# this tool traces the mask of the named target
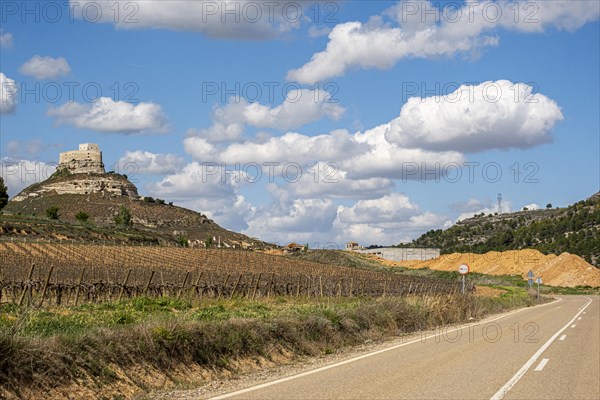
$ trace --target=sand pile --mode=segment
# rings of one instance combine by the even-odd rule
[[[593,286],[600,286],[600,270],[588,263],[579,256],[568,253],[563,253],[559,256],[553,255],[545,255],[536,250],[526,249],[501,252],[489,252],[484,254],[462,253],[456,253],[445,255],[435,259],[424,261],[384,262],[390,266],[402,266],[410,268],[428,268],[436,270],[456,271],[459,265],[465,263],[469,265],[472,272],[494,275],[521,275],[525,280],[530,269],[538,276],[541,276],[544,284],[555,286],[562,286],[571,287],[580,285]]]

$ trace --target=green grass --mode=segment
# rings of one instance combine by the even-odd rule
[[[268,319],[306,315],[328,309],[352,309],[361,303],[361,299],[328,299],[325,304],[317,299],[301,299],[277,298],[252,301],[243,299],[223,300],[205,300],[201,302],[159,298],[139,297],[121,302],[81,305],[76,307],[58,306],[37,309],[19,308],[12,304],[0,304],[0,330],[17,329],[20,335],[46,337],[54,335],[74,335],[86,333],[102,328],[117,328],[121,326],[143,323],[162,318],[175,318],[179,321],[223,321],[233,319]]]

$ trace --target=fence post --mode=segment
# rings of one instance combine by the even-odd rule
[[[190,272],[188,271],[185,276],[183,283],[180,289],[176,298],[178,300],[179,300],[182,292],[183,292],[185,285],[186,284],[190,274]]]
[[[79,295],[80,289],[83,279],[85,271],[85,267],[83,267],[76,289],[75,302],[75,306],[79,305],[78,304]]]
[[[196,292],[199,292],[199,284],[201,279],[203,275],[203,271],[201,271],[194,285]]]
[[[228,274],[223,284],[223,286],[221,290],[220,289],[219,293],[217,297],[217,300],[221,298],[222,293],[223,293],[228,282],[230,278],[230,274]]]
[[[161,281],[161,297],[164,297],[165,293],[165,285],[164,280],[163,273],[164,272],[160,271]]]
[[[154,269],[153,271],[152,269],[150,277],[144,289],[144,295],[147,295],[148,290],[152,280],[155,273]]]
[[[232,299],[238,287],[243,275],[241,273],[236,283],[230,296],[230,300]]]
[[[267,291],[267,297],[269,297],[271,293],[272,288],[274,284],[275,275],[273,272],[271,275],[271,279],[268,286]]]
[[[255,299],[256,294],[259,287],[259,283],[262,275],[262,273],[259,273],[254,289],[252,297],[253,302]]]
[[[51,265],[43,287],[40,303],[40,307],[42,306],[47,289],[49,283],[54,267],[55,266]]]
[[[127,273],[121,288],[117,301],[121,301],[123,293],[124,293],[125,285],[127,284],[131,271],[131,269],[128,269]]]
[[[23,293],[22,291],[21,296],[18,303],[18,306],[21,306],[23,302],[27,289],[26,285],[29,284],[32,278],[33,272],[34,272],[35,264],[32,264],[30,270],[28,274],[27,281],[23,288]]]
[[[323,296],[323,286],[322,277],[320,274],[319,278],[320,294],[321,299]]]

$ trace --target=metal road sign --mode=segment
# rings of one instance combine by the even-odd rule
[[[458,271],[461,275],[465,275],[469,273],[470,271],[470,269],[468,265],[467,264],[463,264],[459,266]]]
[[[541,277],[537,277],[536,282],[537,284],[541,284],[542,283],[542,279]]]
[[[528,278],[534,278],[535,275],[534,274],[532,270],[529,270],[528,274],[527,275]]]
[[[528,284],[530,287],[533,286],[534,282],[535,281],[531,278],[528,279]]]

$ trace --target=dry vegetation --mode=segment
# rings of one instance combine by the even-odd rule
[[[268,362],[289,361],[308,355],[328,354],[344,347],[444,325],[464,322],[506,309],[533,304],[532,298],[523,292],[498,298],[451,295],[426,295],[378,298],[297,298],[277,297],[258,301],[240,300],[209,300],[193,302],[164,298],[158,300],[141,297],[117,303],[92,304],[78,307],[47,307],[43,309],[29,309],[1,306],[3,317],[0,322],[0,398],[61,398],[76,393],[78,398],[129,398],[149,390],[206,384],[211,377],[224,371],[235,372],[240,364],[259,366]]]
[[[423,293],[456,293],[459,289],[458,283],[421,277],[406,276],[332,265],[248,251],[232,250],[146,246],[141,247],[123,246],[0,243],[0,300],[19,304],[41,302],[46,298],[55,304],[113,301],[141,295],[155,297],[170,296],[226,298],[237,296],[252,298],[275,295],[324,297],[331,296],[378,296]]]
[[[534,299],[522,288],[505,288],[489,297],[456,294],[458,287],[456,282],[372,270],[369,258],[355,260],[355,268],[249,251],[148,246],[139,247],[121,246],[0,243],[0,398],[63,398],[74,395],[81,398],[131,398],[151,390],[204,384],[217,374],[236,371],[243,365],[260,365],[297,359],[307,355],[328,354],[344,347],[452,323],[459,323],[511,308],[534,304]]]

